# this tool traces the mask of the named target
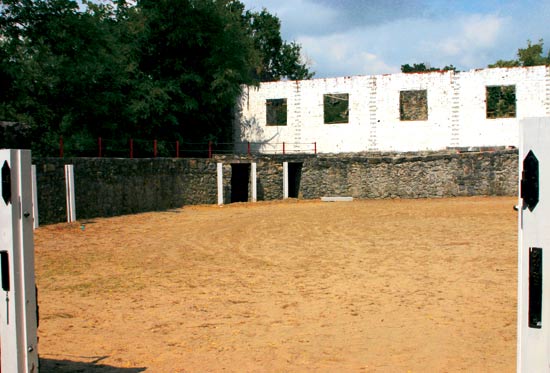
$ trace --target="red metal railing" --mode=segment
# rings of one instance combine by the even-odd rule
[[[225,143],[210,141],[193,143],[189,142],[158,140],[146,140],[130,138],[125,145],[119,140],[97,137],[97,149],[76,149],[71,142],[60,136],[59,141],[59,157],[63,157],[68,154],[72,156],[124,157],[134,158],[138,157],[143,158],[170,157],[177,158],[182,157],[211,158],[216,154],[273,154],[277,155],[302,154],[317,154],[318,149],[316,141],[312,143],[264,142],[251,142]]]

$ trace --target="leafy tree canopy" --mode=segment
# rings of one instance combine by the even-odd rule
[[[437,71],[446,71],[450,70],[454,71],[458,70],[452,64],[443,68],[431,67],[429,64],[425,63],[414,63],[413,65],[407,64],[401,65],[401,72],[406,73],[426,72]]]
[[[34,154],[53,154],[59,137],[64,136],[67,154],[77,149],[94,148],[97,136],[110,137],[124,143],[129,138],[163,138],[189,141],[228,141],[231,135],[232,111],[242,84],[255,84],[260,81],[309,78],[313,75],[302,61],[300,45],[281,40],[279,19],[266,11],[256,12],[247,11],[242,3],[236,0],[139,0],[135,2],[115,0],[96,3],[84,0],[81,5],[72,0],[3,0],[0,6],[0,82],[3,88],[0,92],[0,120],[24,122],[31,126]]]
[[[256,12],[246,11],[244,15],[247,30],[249,35],[253,41],[255,49],[258,51],[261,62],[254,71],[254,75],[261,81],[276,81],[282,79],[300,80],[312,78],[314,74],[310,72],[306,64],[302,60],[301,51],[301,47],[294,42],[288,43],[282,40],[280,33],[280,20],[265,9],[260,12]]]
[[[538,43],[534,44],[529,40],[527,42],[527,46],[524,48],[519,48],[517,54],[518,59],[512,60],[499,60],[493,64],[488,65],[489,68],[504,67],[531,66],[546,65],[550,64],[550,50],[546,57],[543,53],[543,39],[540,39]]]

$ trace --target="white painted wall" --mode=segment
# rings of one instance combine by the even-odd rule
[[[459,146],[466,146],[519,145],[519,121],[528,117],[538,117],[550,115],[548,111],[548,92],[550,80],[548,67],[540,67],[499,69],[489,69],[467,72],[459,74],[460,93],[460,117]],[[516,85],[516,118],[496,119],[486,119],[485,92],[485,87],[493,85]]]
[[[395,151],[439,150],[449,147],[492,146],[518,146],[518,123],[523,118],[537,116],[550,116],[550,67],[539,66],[524,68],[484,69],[458,73],[448,72],[362,76],[264,83],[257,87],[246,87],[240,101],[234,129],[234,140],[238,151],[246,151],[246,142],[251,142],[253,151],[259,150],[265,153],[282,153],[283,141],[287,153],[298,152],[312,153],[316,141],[318,152],[325,153],[370,151],[368,150]],[[487,119],[485,104],[486,85],[516,85],[516,119]],[[405,90],[424,90],[428,91],[428,121],[401,121],[399,111],[399,92]],[[324,124],[323,113],[323,95],[331,93],[349,93],[349,123],[337,124]],[[287,98],[287,126],[266,126],[266,99]]]
[[[376,136],[372,148],[380,150],[405,151],[443,149],[448,145],[451,132],[451,100],[451,72],[441,72],[426,74],[398,74],[381,76],[377,77],[376,108],[375,107],[376,122],[374,123]],[[428,100],[428,121],[400,121],[399,102],[400,91],[407,90],[427,90]]]

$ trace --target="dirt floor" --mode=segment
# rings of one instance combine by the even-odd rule
[[[306,201],[188,207],[178,210],[40,227],[35,233],[36,269],[40,307],[39,350],[43,372],[383,372],[515,372],[516,343],[517,230],[514,198],[458,198],[427,200],[377,200],[331,203]]]

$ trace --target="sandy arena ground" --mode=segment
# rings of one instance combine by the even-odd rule
[[[437,372],[515,372],[516,346],[517,227],[514,198],[458,198],[429,200],[377,200],[334,203],[304,201],[188,207],[179,210],[88,221],[81,224],[59,224],[39,228],[35,233],[36,269],[40,307],[39,350],[43,372]]]

